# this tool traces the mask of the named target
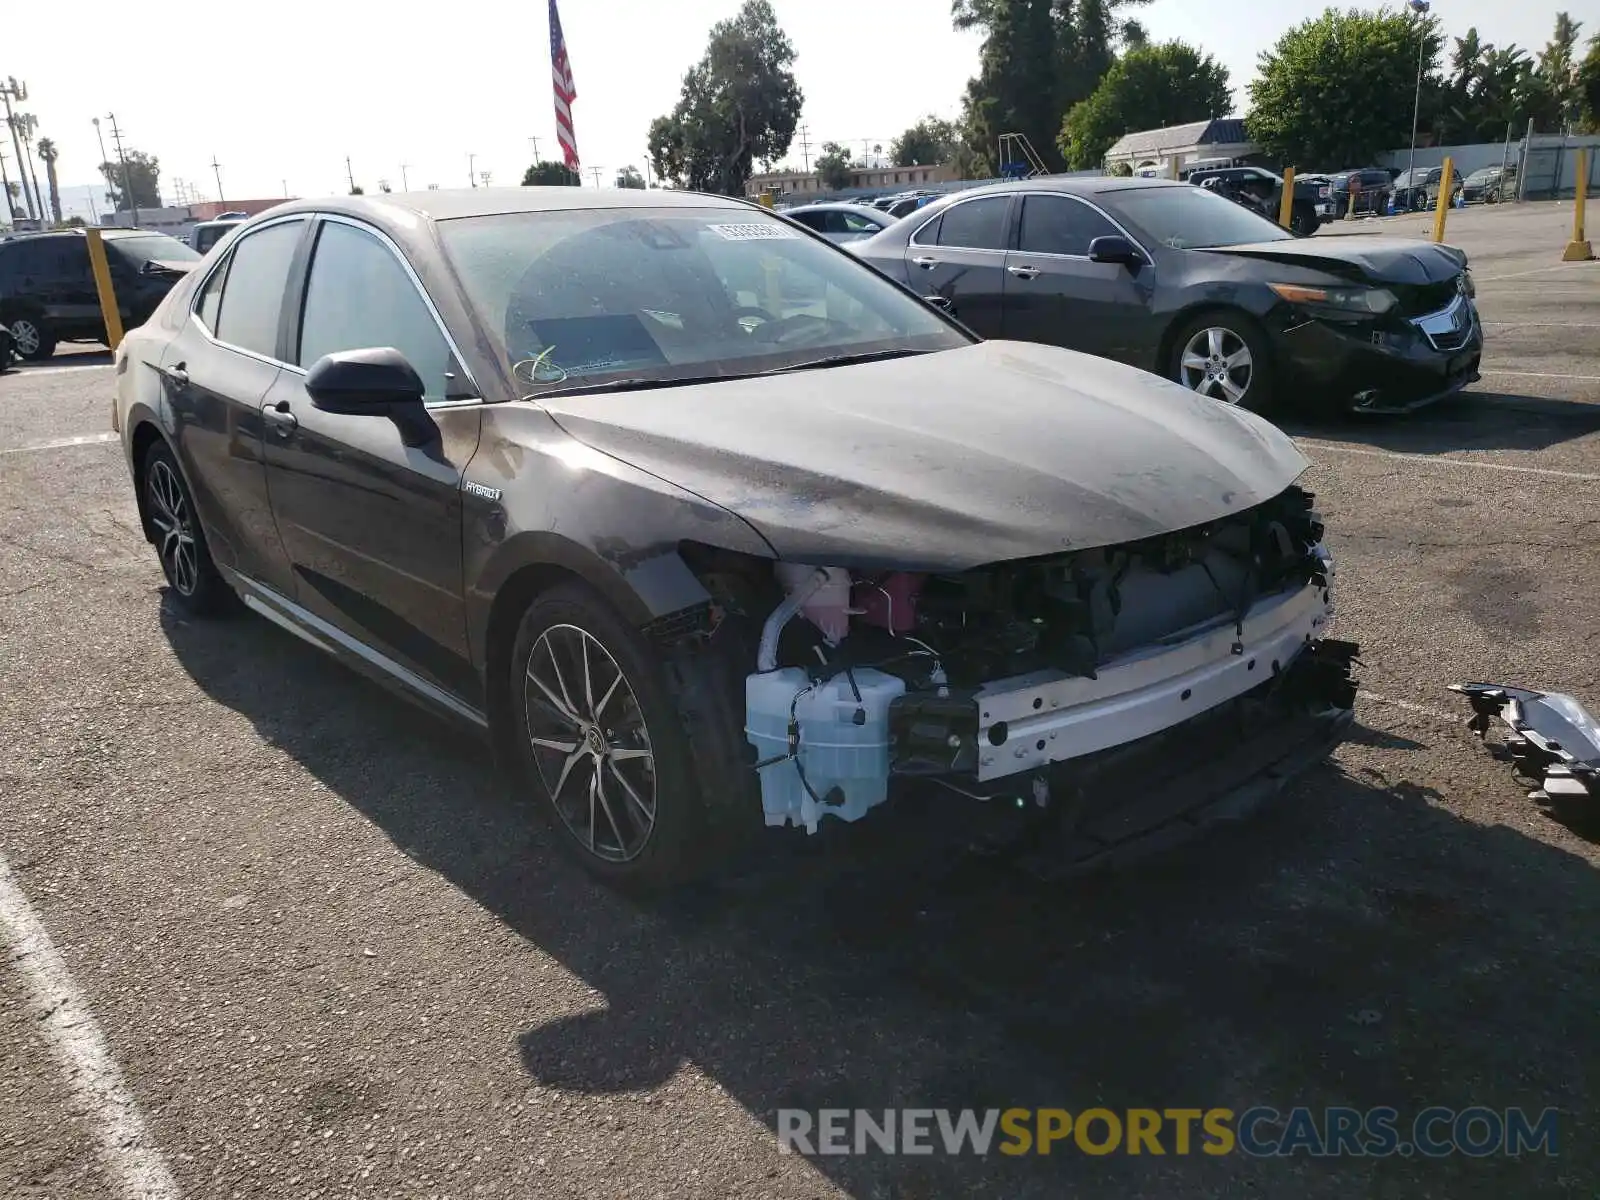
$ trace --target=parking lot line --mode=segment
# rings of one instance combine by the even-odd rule
[[[1600,328],[1600,323],[1578,322],[1537,322],[1490,320],[1480,320],[1480,324],[1506,327],[1575,328]]]
[[[1359,456],[1380,458],[1426,465],[1472,468],[1583,482],[1600,482],[1600,473],[1590,473],[1461,459],[1442,455],[1429,455],[1388,451],[1299,438],[1297,444],[1305,448],[1331,451]]]
[[[180,1193],[167,1165],[151,1138],[139,1110],[82,995],[34,909],[14,877],[4,857],[0,855],[0,937],[24,979],[36,1013],[39,1030],[62,1069],[84,1120],[91,1126],[102,1163],[120,1195],[130,1200],[177,1200]]]
[[[1529,371],[1500,368],[1486,368],[1480,368],[1480,373],[1486,375],[1500,375],[1571,380],[1575,381],[1590,382],[1600,381],[1600,375],[1586,375]]]
[[[1571,263],[1516,272],[1512,272],[1503,275],[1475,277],[1475,283],[1495,282],[1500,280],[1518,278],[1554,272],[1571,271],[1575,268]]]
[[[96,370],[110,370],[114,364],[106,363],[89,363],[80,365],[68,366],[36,367],[23,368],[19,372],[19,377],[72,373]]]
[[[120,440],[120,435],[112,430],[100,433],[74,436],[29,443],[13,447],[0,447],[0,454],[10,454],[39,451],[110,442]]]

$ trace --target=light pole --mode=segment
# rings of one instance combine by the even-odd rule
[[[469,167],[468,171],[469,181],[469,186],[478,187],[475,172],[475,154],[468,153]]]
[[[402,191],[409,191],[408,180],[408,164],[401,163],[400,167],[402,174]]]
[[[1418,125],[1420,109],[1420,92],[1423,70],[1423,62],[1428,29],[1427,21],[1419,21],[1419,46],[1414,105],[1413,123],[1411,136],[1407,177],[1408,188],[1414,189],[1415,184],[1414,167]],[[1408,7],[1420,17],[1425,17],[1430,10],[1430,0],[1408,0]]]

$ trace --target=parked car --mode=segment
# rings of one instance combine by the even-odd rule
[[[17,354],[26,360],[50,358],[59,341],[105,341],[106,333],[83,230],[71,230],[16,235],[0,240],[0,321],[10,329]],[[143,231],[102,230],[111,279],[125,326],[143,323],[174,284],[200,257],[189,247],[168,235]]]
[[[526,189],[440,191],[297,202],[251,220],[118,349],[116,416],[146,536],[155,546],[174,607],[199,616],[237,598],[295,635],[483,734],[574,856],[607,881],[644,888],[682,881],[761,828],[858,821],[905,783],[942,782],[964,794],[1039,810],[1066,796],[1104,797],[1105,841],[1181,833],[1257,802],[1341,740],[1351,723],[1353,645],[1327,640],[1331,568],[1294,442],[1262,419],[1121,365],[1043,345],[987,343],[834,245],[753,204],[689,192]]]
[[[1463,203],[1497,203],[1507,199],[1515,199],[1516,189],[1516,165],[1510,163],[1504,167],[1497,165],[1481,169],[1470,174],[1461,183],[1460,194]]]
[[[787,211],[785,215],[819,233],[832,242],[842,243],[863,239],[871,236],[894,223],[895,218],[884,211],[864,205],[840,202],[823,202],[798,207]]]
[[[898,197],[885,208],[890,216],[899,219],[927,205],[937,198],[939,194],[932,192],[917,192]]]
[[[1351,199],[1354,195],[1354,211],[1357,215],[1366,214],[1382,215],[1386,213],[1393,182],[1388,171],[1381,167],[1338,172],[1331,177],[1329,201],[1330,209],[1324,215],[1332,219],[1343,218],[1351,208]]]
[[[188,244],[198,253],[204,255],[223,237],[246,218],[242,216],[234,217],[225,215],[216,219],[196,224],[191,231]]]
[[[1401,238],[1330,234],[1304,240],[1209,190],[1171,181],[1101,178],[994,185],[963,192],[850,249],[920,294],[938,296],[979,336],[1053,343],[1139,366],[1219,400],[1263,410],[1277,400],[1322,410],[1407,411],[1455,392],[1477,378],[1482,341],[1465,254],[1453,247]]]
[[[0,324],[0,373],[9,369],[15,358],[15,351],[14,340],[10,331],[6,326]]]
[[[1443,167],[1409,169],[1400,173],[1393,182],[1394,207],[1399,211],[1424,211],[1433,209],[1436,205],[1441,191]],[[1463,185],[1460,176],[1456,175],[1452,183],[1451,204]]]
[[[1232,200],[1244,203],[1254,211],[1275,221],[1279,215],[1284,179],[1275,173],[1256,166],[1195,169],[1188,173],[1187,182],[1212,189]],[[1290,230],[1302,236],[1311,236],[1327,218],[1318,214],[1319,186],[1315,182],[1296,178],[1294,185],[1294,197],[1291,207]]]

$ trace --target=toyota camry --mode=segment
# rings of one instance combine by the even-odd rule
[[[530,188],[386,195],[288,203],[243,223],[116,351],[116,415],[143,522],[176,605],[196,615],[242,605],[429,708],[479,731],[570,852],[609,882],[648,887],[676,883],[715,864],[745,839],[859,822],[909,786],[1046,813],[1094,853],[1239,814],[1338,742],[1351,722],[1353,645],[1330,639],[1332,565],[1293,442],[1261,418],[1135,369],[1050,346],[978,339],[948,316],[818,236],[752,204],[689,193]]]

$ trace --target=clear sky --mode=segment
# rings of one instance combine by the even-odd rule
[[[39,4],[10,4],[0,32],[0,74],[26,81],[41,135],[55,139],[69,208],[88,214],[82,186],[93,182],[99,155],[91,118],[115,112],[127,145],[159,156],[166,199],[180,179],[217,198],[212,156],[219,162],[225,199],[345,192],[347,155],[356,181],[372,192],[383,178],[399,191],[404,171],[411,187],[466,185],[469,153],[494,184],[519,183],[536,135],[542,157],[555,151],[545,4],[539,0],[452,0],[413,8],[338,0],[274,0],[269,4],[153,8],[77,0],[66,10]],[[813,148],[823,140],[887,142],[923,113],[955,116],[966,80],[975,69],[979,37],[951,31],[948,0],[774,0],[775,11],[798,51],[797,72],[806,100],[804,119]],[[560,0],[578,93],[574,117],[585,167],[600,166],[606,184],[625,163],[643,166],[648,123],[674,104],[683,72],[702,53],[710,25],[738,10],[740,0]],[[1286,28],[1323,9],[1318,0],[1156,0],[1140,13],[1155,40],[1180,37],[1213,54],[1230,68],[1240,104],[1259,53]],[[1585,22],[1584,36],[1600,31],[1597,0],[1509,3],[1500,0],[1439,0],[1433,7],[1453,36],[1475,24],[1486,41],[1537,50],[1547,40],[1558,6]],[[5,138],[6,170],[15,181],[14,154]]]

